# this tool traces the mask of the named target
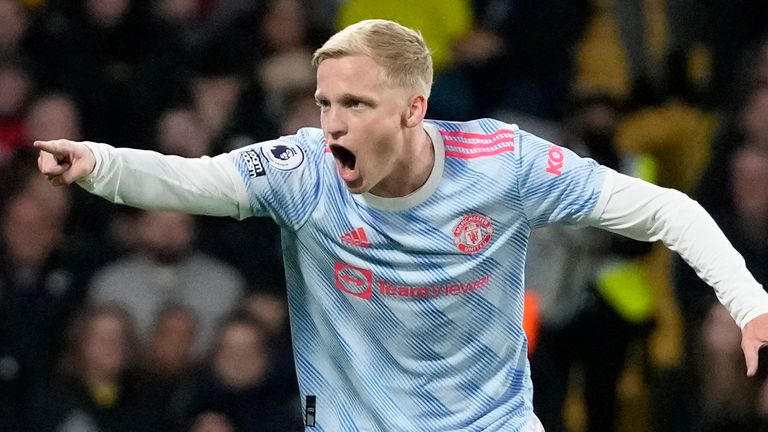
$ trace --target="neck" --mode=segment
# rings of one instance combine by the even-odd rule
[[[400,159],[396,161],[393,167],[391,178],[383,181],[370,191],[374,195],[385,198],[404,197],[414,192],[424,185],[432,172],[435,160],[435,153],[433,144],[428,134],[421,124],[418,126],[405,132],[411,132],[406,138],[404,144],[404,150]]]

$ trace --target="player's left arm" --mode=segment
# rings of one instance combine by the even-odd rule
[[[699,277],[713,287],[719,299],[742,329],[742,348],[746,359],[748,375],[754,375],[757,368],[759,348],[768,345],[768,294],[747,269],[744,259],[733,247],[712,218],[698,203],[679,191],[660,187],[607,169],[601,195],[592,213],[581,222],[639,240],[650,241],[660,240],[670,249],[676,252],[695,270]]]

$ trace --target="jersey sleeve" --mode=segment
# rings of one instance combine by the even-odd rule
[[[662,241],[669,249],[678,253],[696,272],[701,279],[714,288],[716,294],[721,303],[726,306],[734,320],[742,327],[757,316],[768,312],[768,294],[747,269],[744,259],[734,248],[712,218],[698,203],[679,191],[661,187],[607,169],[606,186],[600,200],[606,203],[598,205],[584,222],[591,225],[642,241]]]
[[[323,162],[323,152],[322,137],[310,130],[301,129],[296,135],[282,137],[275,140],[258,143],[235,150],[228,154],[245,186],[246,193],[252,213],[257,216],[270,216],[282,227],[295,230],[303,224],[319,201],[321,194],[320,170]]]
[[[104,143],[82,142],[93,152],[96,162],[93,172],[77,180],[77,184],[87,191],[115,203],[146,209],[174,211],[211,216],[227,216],[243,219],[251,216],[244,187],[225,154],[214,157],[188,158],[129,148],[116,148]]]
[[[524,131],[519,131],[517,155],[517,175],[520,198],[526,215],[532,228],[536,228],[552,223],[576,224],[583,221],[597,205],[605,176],[605,168],[590,158],[582,158],[570,150],[547,141]]]

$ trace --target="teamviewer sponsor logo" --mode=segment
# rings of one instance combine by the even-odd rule
[[[449,296],[457,296],[475,292],[488,284],[490,280],[490,275],[486,275],[467,283],[463,283],[459,282],[439,285],[415,286],[396,285],[384,280],[376,280],[378,288],[378,292],[383,295],[410,298],[423,298]]]
[[[420,286],[411,286],[398,284],[376,277],[371,270],[355,267],[342,262],[336,262],[334,270],[334,279],[336,287],[343,292],[362,299],[371,300],[374,291],[383,296],[406,298],[432,298],[464,295],[476,292],[489,284],[491,275],[485,275],[467,283],[457,282]]]
[[[334,272],[334,278],[336,287],[343,292],[369,301],[372,295],[373,275],[371,270],[351,266],[341,262],[336,262]]]

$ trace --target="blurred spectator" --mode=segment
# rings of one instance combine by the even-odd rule
[[[141,249],[132,255],[117,261],[99,270],[94,277],[89,293],[90,298],[96,302],[113,302],[125,307],[136,323],[143,341],[149,337],[152,325],[165,304],[175,303],[189,308],[199,318],[199,330],[194,347],[194,352],[199,353],[210,344],[215,324],[231,311],[245,291],[244,279],[236,270],[196,249],[194,245],[195,223],[192,216],[179,213],[150,211],[140,214],[136,227]]]
[[[239,34],[230,36],[246,46],[241,49],[229,44],[214,44],[197,52],[198,60],[195,64],[191,85],[192,104],[213,142],[215,152],[228,151],[257,141],[270,139],[277,134],[277,125],[287,113],[284,99],[297,90],[306,91],[310,98],[313,94],[315,72],[310,62],[312,52],[328,34],[310,18],[313,3],[302,0],[268,0],[255,3],[252,13],[242,13],[239,19],[242,23],[237,29]]]
[[[60,360],[60,375],[58,381],[40,389],[32,406],[31,430],[43,432],[47,431],[68,432],[136,432],[160,430],[165,414],[164,406],[158,405],[150,392],[140,387],[136,373],[136,357],[132,356],[139,349],[131,319],[123,309],[113,305],[102,305],[85,309],[78,315],[69,328],[67,344]]]
[[[181,49],[192,56],[192,67],[208,64],[212,61],[220,63],[220,67],[230,70],[245,70],[247,55],[251,47],[249,33],[252,27],[251,22],[261,1],[243,0],[150,0],[153,17],[173,30],[181,42]]]
[[[250,317],[257,321],[267,332],[272,350],[272,356],[274,363],[274,368],[272,374],[273,380],[285,389],[292,389],[298,394],[298,384],[296,376],[288,315],[288,307],[284,298],[274,293],[266,292],[251,294],[244,302],[244,308]]]
[[[142,214],[141,210],[132,207],[122,206],[116,206],[114,215],[109,222],[107,235],[107,241],[110,246],[111,252],[115,252],[111,259],[114,260],[119,257],[123,257],[137,253],[142,250],[143,246],[141,239],[136,234],[139,230],[140,218]]]
[[[84,135],[94,140],[120,145],[144,146],[147,138],[143,131],[151,128],[160,109],[179,95],[186,76],[181,72],[186,65],[186,54],[178,45],[178,39],[169,28],[153,20],[140,0],[82,0],[58,13],[57,25],[48,25],[40,29],[43,33],[39,38],[42,52],[46,53],[43,62],[41,79],[46,87],[65,90],[73,94],[82,112]]]
[[[0,0],[0,62],[2,62],[19,57],[23,51],[22,47],[29,24],[27,12],[21,2],[17,0]]]
[[[2,62],[0,66],[0,111],[0,163],[16,149],[25,145],[24,137],[24,116],[34,85],[32,78],[22,64],[17,62]]]
[[[699,21],[706,42],[710,47],[712,59],[712,68],[711,79],[706,96],[706,102],[713,107],[729,102],[739,85],[739,67],[748,54],[768,31],[768,2],[761,0],[712,0],[709,8],[710,14]],[[682,21],[689,22],[691,9],[701,9],[698,1],[695,7],[691,8],[692,2],[688,1],[685,6],[678,11],[679,15],[674,18],[676,23]]]
[[[164,111],[160,117],[157,129],[157,148],[161,153],[178,155],[185,157],[200,157],[212,154],[212,144],[208,132],[195,111],[189,108],[173,108]]]
[[[226,135],[227,129],[233,126],[239,99],[245,90],[246,84],[243,78],[234,73],[228,73],[212,76],[197,76],[192,80],[191,88],[194,106],[202,125],[210,136],[221,139]]]
[[[175,30],[182,40],[182,45],[186,47],[188,52],[193,52],[191,41],[200,30],[199,25],[201,14],[201,0],[151,0],[151,11],[154,17]]]
[[[745,62],[737,80],[740,84],[741,90],[733,97],[734,105],[723,106],[728,109],[721,114],[722,120],[717,135],[708,143],[711,147],[711,155],[708,165],[700,177],[696,191],[696,199],[718,220],[718,215],[730,212],[733,206],[729,184],[731,159],[738,149],[747,144],[762,146],[768,146],[768,134],[765,126],[768,122],[768,37],[751,53],[749,61]]]
[[[155,15],[170,22],[182,24],[194,21],[200,14],[201,4],[201,0],[152,0],[151,4]]]
[[[289,93],[284,96],[283,103],[285,107],[285,114],[282,116],[279,128],[281,134],[293,134],[301,128],[306,127],[320,127],[320,113],[314,98],[313,90],[305,89]]]
[[[209,364],[182,388],[174,405],[174,412],[181,429],[186,431],[189,425],[216,423],[219,430],[228,430],[223,426],[229,422],[233,430],[244,431],[282,432],[302,429],[297,415],[298,407],[294,389],[286,388],[272,380],[272,370],[275,365],[271,353],[268,334],[262,326],[246,315],[237,314],[224,322],[219,331]],[[214,419],[209,418],[213,412],[218,416]]]
[[[195,361],[193,349],[198,330],[197,318],[189,308],[176,304],[170,303],[162,308],[158,314],[152,329],[144,358],[144,368],[149,382],[169,398],[178,384],[192,371]]]
[[[731,430],[744,430],[761,415],[765,417],[766,409],[758,395],[758,385],[765,385],[765,370],[761,369],[761,376],[759,380],[747,378],[739,343],[741,335],[738,327],[732,321],[724,308],[717,303],[714,295],[687,265],[680,264],[676,280],[678,293],[688,326],[688,348],[696,377],[697,398],[700,403],[697,419],[702,430],[723,430],[724,425],[730,425]],[[768,149],[752,145],[748,145],[737,150],[731,162],[728,185],[732,199],[732,208],[728,213],[721,213],[717,216],[724,232],[736,249],[741,252],[750,271],[761,284],[768,287],[768,191]]]
[[[66,94],[60,93],[47,93],[38,97],[31,102],[25,119],[25,141],[30,142],[36,140],[64,139],[81,140],[82,136],[80,128],[80,113],[73,99]]]
[[[288,329],[288,310],[287,305],[284,300],[272,293],[257,293],[249,296],[245,301],[245,309],[251,317],[262,325],[271,338],[284,337]]]
[[[153,9],[161,20],[182,34],[184,49],[190,53],[191,60],[189,64],[185,98],[176,100],[176,104],[188,104],[195,112],[201,126],[212,143],[214,154],[274,136],[274,124],[267,114],[264,101],[265,95],[251,72],[255,57],[259,56],[260,47],[256,40],[257,9],[261,3],[247,0],[198,1],[194,18],[187,10],[190,6],[169,7],[170,4],[182,3],[182,0],[162,1],[157,0]]]
[[[200,414],[195,418],[194,422],[190,428],[190,432],[235,432],[235,429],[231,422],[224,415],[214,412],[206,412],[201,414]]]
[[[7,175],[4,185],[11,184],[15,190],[3,202],[0,220],[0,413],[8,409],[8,414],[0,415],[0,430],[29,430],[22,426],[23,406],[29,402],[31,388],[49,379],[54,356],[61,346],[61,331],[74,309],[82,303],[87,283],[93,267],[101,262],[98,248],[85,245],[80,241],[65,236],[64,225],[71,203],[67,189],[52,189],[46,179],[33,172],[35,154],[20,151],[2,174]]]
[[[768,119],[768,82],[753,92],[749,98],[740,117],[740,121],[744,136],[744,141],[753,143],[760,146],[768,147],[768,131],[766,126]],[[766,66],[768,66],[768,56],[766,56]],[[767,72],[764,79],[768,80],[768,74]],[[768,44],[766,48],[768,51]]]
[[[307,97],[313,97],[315,84],[315,71],[311,63],[312,52],[329,36],[322,32],[310,18],[311,9],[310,2],[306,0],[264,0],[259,11],[258,39],[260,50],[255,72],[257,79],[266,92],[267,102],[271,104],[271,110],[276,122],[291,114],[286,100],[293,94],[304,92]]]
[[[759,246],[768,246],[768,175],[768,145],[748,145],[736,153],[731,165],[731,188],[733,197],[734,215],[727,222],[734,230],[738,231],[752,244]],[[755,261],[765,264],[765,272],[752,272],[757,277],[764,277],[768,282],[768,259],[759,259]]]
[[[574,72],[574,47],[583,32],[590,10],[588,0],[525,0],[517,1],[495,0],[472,1],[472,9],[475,19],[475,28],[455,43],[456,62],[463,85],[453,86],[441,91],[440,75],[436,78],[435,100],[431,102],[435,113],[451,115],[451,95],[469,88],[472,112],[462,114],[474,117],[500,114],[504,118],[519,124],[526,117],[549,120],[561,120],[565,113],[566,101],[570,99],[571,82]]]
[[[254,142],[270,139],[274,137],[275,131],[274,119],[268,114],[264,93],[258,82],[250,76],[245,76],[238,71],[223,69],[218,64],[210,66],[213,70],[206,70],[209,66],[203,66],[201,70],[196,70],[193,74],[190,86],[192,105],[212,142],[215,153],[232,150]]]
[[[204,217],[198,217],[200,227],[198,243],[201,250],[214,256],[238,269],[248,281],[248,287],[253,291],[284,292],[285,282],[280,235],[280,229],[272,219],[266,218],[251,218],[241,221],[226,218]],[[248,239],[248,243],[243,243],[242,239]]]

